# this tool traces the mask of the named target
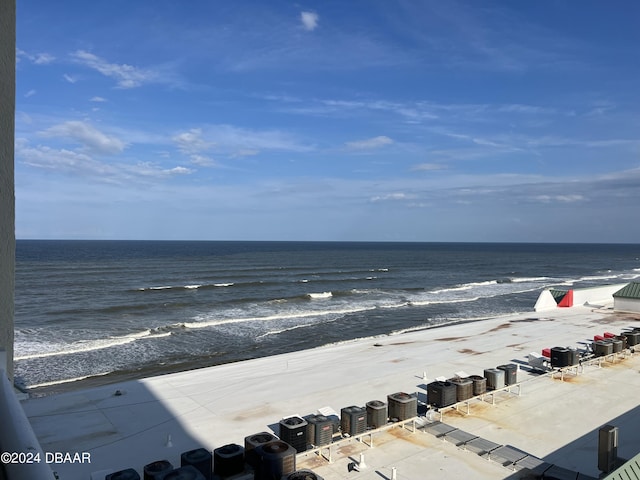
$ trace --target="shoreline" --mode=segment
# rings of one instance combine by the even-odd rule
[[[483,322],[516,316],[537,315],[535,311],[512,313],[503,315],[468,319],[461,319],[450,322],[419,326],[388,333],[328,343],[301,350],[293,350],[281,353],[248,358],[218,363],[209,363],[203,360],[194,360],[177,365],[173,368],[169,368],[165,365],[161,366],[149,366],[142,370],[130,371],[107,372],[101,375],[93,375],[77,379],[62,380],[58,382],[40,386],[27,386],[21,383],[16,383],[16,388],[33,398],[39,398],[126,382],[181,373],[239,363],[282,355],[334,347],[347,344],[362,342],[428,331],[434,331],[439,329],[453,326]]]

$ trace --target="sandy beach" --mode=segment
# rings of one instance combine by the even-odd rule
[[[579,306],[571,308],[503,317],[345,343],[280,355],[26,400],[22,403],[45,452],[91,452],[91,463],[52,465],[62,478],[89,478],[91,473],[132,467],[141,472],[145,464],[164,458],[179,466],[180,453],[200,446],[210,450],[232,442],[242,445],[245,437],[263,431],[278,434],[278,420],[293,415],[306,415],[328,407],[338,412],[344,407],[382,399],[395,392],[414,393],[424,401],[426,384],[438,377],[452,377],[456,371],[482,375],[483,370],[510,362],[521,366],[518,376],[522,395],[502,391],[495,395],[495,402],[472,402],[469,415],[454,411],[444,413],[442,422],[496,443],[510,445],[550,463],[597,478],[597,429],[608,422],[620,427],[620,456],[629,458],[640,451],[640,440],[631,435],[640,424],[632,414],[637,405],[640,360],[633,354],[598,366],[585,367],[583,373],[560,380],[530,372],[526,365],[527,354],[556,346],[583,347],[594,335],[609,331],[617,333],[640,322],[638,316]],[[391,478],[391,467],[397,468],[397,478],[418,479],[425,470],[438,470],[440,478],[510,478],[515,472],[420,430],[413,432],[397,429],[380,434],[375,449],[355,440],[332,453],[332,464],[317,456],[298,457],[298,468],[310,468],[325,479],[352,478]],[[369,468],[349,473],[346,465],[363,452]]]

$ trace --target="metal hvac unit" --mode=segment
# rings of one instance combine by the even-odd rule
[[[622,343],[622,348],[623,350],[628,348],[627,337],[623,335],[619,335],[615,337],[616,340],[620,340]]]
[[[367,419],[367,424],[372,428],[378,428],[386,425],[388,419],[387,408],[387,404],[381,401],[377,400],[373,400],[366,403]]]
[[[131,468],[112,473],[105,476],[105,480],[140,480],[140,477],[136,470]]]
[[[553,347],[549,350],[551,351],[550,363],[552,367],[557,368],[561,368],[566,367],[571,365],[570,360],[570,353],[568,348],[564,347]]]
[[[623,342],[620,340],[616,338],[610,339],[613,346],[613,353],[618,353],[622,352],[623,348]]]
[[[162,478],[161,475],[170,471],[173,470],[173,465],[167,460],[160,460],[148,464],[143,467],[143,476],[144,480],[158,480]]]
[[[164,480],[205,480],[205,476],[193,466],[189,465],[174,469],[167,473],[160,475],[159,479]]]
[[[288,444],[282,441],[276,440],[256,447],[256,453],[259,459],[255,471],[254,480],[279,480],[283,476],[295,472],[296,468],[296,450]]]
[[[343,434],[347,434],[351,436],[357,435],[365,432],[367,428],[367,411],[364,407],[352,406],[341,408],[341,429]]]
[[[621,334],[626,338],[627,342],[627,346],[630,347],[640,344],[640,332],[636,331],[633,331],[629,332],[625,332]]]
[[[316,446],[322,446],[330,444],[332,440],[334,428],[334,423],[332,419],[324,415],[317,415],[316,414],[305,417],[308,423],[307,434],[307,441]]]
[[[448,381],[436,381],[427,385],[427,402],[437,408],[442,408],[456,403],[457,395],[457,387],[455,384]]]
[[[473,381],[473,395],[481,395],[486,393],[486,389],[487,381],[485,377],[478,375],[473,375],[467,378]]]
[[[447,380],[456,386],[456,402],[465,401],[473,396],[473,380],[466,378],[454,378]]]
[[[262,445],[273,441],[278,440],[277,437],[267,432],[261,432],[256,434],[245,437],[244,443],[245,453],[244,451],[245,457],[246,463],[247,463],[254,468],[257,463],[257,458],[254,451],[257,447]]]
[[[416,397],[403,392],[399,392],[388,395],[387,399],[388,403],[388,414],[390,419],[396,419],[396,421],[402,421],[410,419],[417,416],[417,399]]]
[[[498,366],[497,369],[505,371],[504,377],[506,386],[516,384],[517,382],[517,365],[512,363]]]
[[[505,374],[504,370],[494,368],[489,369],[484,369],[484,376],[487,380],[486,382],[487,390],[494,390],[502,388],[505,386]]]
[[[199,448],[181,453],[181,465],[182,467],[190,465],[196,468],[204,476],[205,480],[212,480],[213,462],[213,458],[211,452],[203,448]]]
[[[603,340],[600,340],[593,342],[592,347],[595,356],[604,356],[609,355],[613,353],[613,343],[609,341]]]
[[[314,472],[310,470],[302,469],[282,477],[282,480],[322,480],[324,479]]]
[[[295,416],[282,419],[279,423],[279,433],[280,439],[292,446],[299,453],[306,451],[307,447],[307,434],[308,422],[302,418],[297,416]]]
[[[244,472],[244,449],[242,446],[235,444],[228,444],[213,450],[214,473],[218,476],[224,478],[232,476]]]

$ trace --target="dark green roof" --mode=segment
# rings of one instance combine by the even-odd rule
[[[632,282],[627,285],[613,294],[613,297],[623,298],[640,299],[640,282]]]
[[[549,291],[557,303],[559,303],[564,297],[568,292],[567,290],[551,289]]]

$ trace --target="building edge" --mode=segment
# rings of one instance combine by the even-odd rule
[[[13,382],[14,318],[15,250],[15,185],[14,180],[15,82],[16,60],[16,0],[0,0],[0,350],[4,351],[0,358],[7,365],[0,365],[0,368],[4,368],[11,382]]]

